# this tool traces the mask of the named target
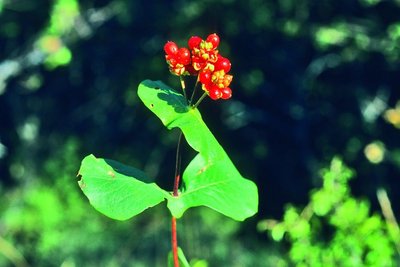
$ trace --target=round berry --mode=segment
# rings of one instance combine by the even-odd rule
[[[173,66],[177,65],[177,61],[175,57],[173,57],[168,60],[170,65]]]
[[[228,87],[224,87],[226,88],[221,89],[221,94],[222,92],[221,98],[223,99],[227,99],[231,98],[232,94],[232,92],[230,88]]]
[[[193,56],[192,59],[192,64],[194,69],[198,71],[204,68],[205,67],[207,62],[202,58],[197,56]]]
[[[220,40],[220,39],[217,34],[213,33],[215,34],[211,34],[207,37],[206,41],[211,43],[212,44],[214,49],[218,47]]]
[[[196,47],[200,47],[199,46],[202,41],[202,38],[201,38],[197,36],[192,36],[188,41],[188,45],[190,49],[192,49]]]
[[[202,84],[208,84],[210,82],[211,78],[211,76],[212,76],[210,71],[209,71],[204,70],[199,73],[199,79]]]
[[[209,95],[211,99],[216,100],[222,97],[222,93],[220,89],[221,88],[215,87],[213,85],[213,88],[212,86],[208,92],[208,96]]]
[[[189,64],[190,62],[190,56],[191,58],[190,51],[186,48],[181,48],[178,50],[177,57],[178,55],[177,61],[182,64],[185,65]]]
[[[177,54],[178,50],[178,47],[175,42],[169,41],[164,45],[164,50],[167,55],[173,55]]]
[[[220,56],[215,64],[215,70],[224,70],[225,73],[227,73],[229,72],[231,68],[231,64],[229,60],[230,59],[225,58],[221,56]]]

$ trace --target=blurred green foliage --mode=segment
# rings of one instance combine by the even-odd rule
[[[389,227],[379,214],[371,214],[369,201],[356,199],[350,192],[349,181],[355,174],[338,158],[334,158],[329,169],[325,169],[322,173],[323,183],[322,188],[311,191],[310,201],[304,209],[298,209],[291,205],[286,208],[282,222],[268,221],[259,222],[259,227],[269,228],[272,238],[277,241],[282,241],[285,234],[290,245],[289,257],[295,266],[377,266],[398,266],[399,262],[397,249],[399,236],[392,237],[389,233]]]
[[[140,221],[130,222],[115,222],[97,214],[84,199],[77,185],[77,181],[71,180],[71,174],[77,174],[76,166],[79,166],[80,160],[77,156],[77,151],[79,144],[78,140],[71,139],[54,155],[54,159],[49,160],[45,163],[43,175],[48,178],[49,182],[30,185],[26,193],[20,194],[23,188],[7,192],[1,206],[2,236],[13,243],[18,244],[18,248],[32,266],[133,266],[163,265],[160,259],[168,250],[168,220],[160,217],[160,212],[157,213],[157,218],[146,216]],[[157,253],[152,253],[151,248],[147,247],[149,238],[161,255],[157,257]],[[0,266],[7,266],[7,259],[0,255]],[[143,252],[130,256],[132,249]],[[140,238],[136,239],[136,234],[140,232]],[[166,234],[162,239],[162,231]]]
[[[146,212],[136,218],[129,221],[121,222],[111,220],[96,212],[87,202],[76,183],[78,179],[71,181],[71,173],[77,174],[76,167],[80,160],[77,156],[80,142],[72,138],[66,142],[64,146],[44,166],[45,171],[44,175],[48,182],[28,186],[29,190],[22,195],[19,189],[8,191],[0,205],[1,215],[1,236],[13,244],[18,244],[16,247],[32,266],[165,266],[167,262],[167,256],[170,249],[169,216],[166,207],[153,208],[151,212]],[[187,250],[192,259],[190,262],[191,266],[204,267],[209,266],[206,261],[198,258],[205,257],[210,258],[214,264],[221,266],[239,266],[257,264],[257,260],[241,241],[231,239],[240,232],[239,223],[226,218],[212,210],[201,209],[195,212],[188,212],[184,219],[178,221],[178,227],[182,244]],[[260,257],[267,262],[270,254],[261,244],[258,248]],[[0,266],[8,266],[9,260],[0,253]],[[214,228],[218,224],[223,224],[223,229]],[[228,242],[233,246],[225,246]]]
[[[49,24],[42,34],[38,41],[38,46],[46,55],[44,62],[45,66],[51,69],[64,65],[69,64],[72,58],[72,52],[64,45],[63,40],[71,30],[72,31],[76,20],[79,15],[79,3],[75,0],[59,0],[54,3],[51,11]]]

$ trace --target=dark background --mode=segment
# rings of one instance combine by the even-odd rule
[[[303,205],[307,203],[310,189],[321,185],[319,170],[327,165],[337,155],[358,174],[352,185],[352,191],[356,196],[370,200],[373,210],[379,211],[375,191],[382,186],[388,191],[395,213],[399,212],[399,185],[400,145],[399,130],[385,120],[383,114],[399,100],[400,5],[398,1],[361,0],[357,1],[303,1],[285,0],[213,1],[209,0],[189,1],[79,1],[80,11],[79,19],[71,29],[59,36],[71,52],[72,58],[68,64],[50,69],[43,59],[31,60],[27,55],[36,49],[35,43],[49,23],[53,3],[47,1],[5,0],[0,15],[0,81],[4,84],[0,91],[0,207],[4,215],[0,223],[0,232],[20,248],[41,241],[41,231],[50,231],[51,227],[28,229],[11,227],[17,206],[22,217],[30,202],[36,203],[28,193],[44,186],[56,192],[64,192],[67,184],[85,209],[92,210],[76,184],[79,161],[86,155],[92,153],[99,157],[111,158],[143,169],[165,189],[172,189],[177,133],[169,131],[143,106],[136,94],[138,84],[145,79],[162,80],[175,88],[179,88],[179,79],[169,74],[162,49],[165,41],[172,40],[183,46],[191,35],[205,36],[215,32],[221,37],[220,52],[231,60],[234,78],[231,87],[234,95],[230,101],[205,100],[199,107],[204,119],[242,174],[258,184],[260,196],[259,214],[244,223],[231,227],[239,239],[266,246],[271,242],[264,233],[257,233],[256,223],[263,218],[280,218],[286,204]],[[168,214],[161,208],[155,208],[156,220],[147,212],[142,217],[109,232],[112,238],[120,241],[125,230],[136,227],[135,237],[145,232],[142,225],[149,220],[164,222],[162,239],[166,249],[156,250],[157,242],[147,241],[161,259],[168,250]],[[55,250],[47,248],[25,256],[29,261],[57,267],[66,259],[79,259],[72,247],[69,253],[54,256]],[[379,141],[385,148],[385,159],[377,164],[370,163],[363,150],[368,144]],[[124,257],[130,259],[149,249],[142,240],[136,251],[132,240]],[[220,232],[219,237],[193,236],[199,242],[225,242]],[[102,250],[98,249],[82,256],[83,262],[92,255],[100,255]],[[69,210],[68,193],[65,199],[61,193],[61,205]],[[115,222],[100,217],[101,225],[111,227]],[[103,249],[109,252],[121,246],[108,244]],[[90,28],[90,35],[79,34],[83,26]],[[100,21],[93,17],[94,11],[103,11]],[[17,62],[19,69],[15,71],[6,63]],[[64,184],[56,186],[59,176],[65,177]],[[193,212],[191,222],[203,215]],[[194,255],[200,258],[211,258],[207,253]],[[28,232],[37,231],[32,237],[26,238]],[[102,257],[96,256],[100,262],[105,263]],[[120,262],[116,266],[130,266]],[[186,222],[185,229],[193,226]],[[183,153],[190,156],[190,150]]]

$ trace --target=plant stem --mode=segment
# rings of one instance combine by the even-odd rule
[[[207,94],[205,91],[203,94],[199,99],[193,106],[193,108],[197,108],[198,106],[201,102],[207,95]]]
[[[14,266],[19,267],[25,267],[29,266],[26,260],[20,252],[10,243],[7,240],[0,236],[0,254],[2,254],[12,262]]]
[[[174,267],[179,267],[178,249],[177,236],[176,222],[176,218],[174,217],[172,217],[171,226],[171,237],[172,247],[173,257]]]
[[[199,81],[199,77],[198,77],[194,86],[191,97],[189,103],[190,104],[194,103],[193,102],[196,91]]]
[[[173,196],[177,197],[179,194],[180,172],[181,164],[181,148],[180,150],[183,135],[182,131],[180,131],[178,139],[176,154],[175,176],[173,190]],[[172,248],[174,267],[179,267],[178,248],[177,233],[176,222],[176,218],[172,216],[171,225],[171,238]]]
[[[388,230],[389,234],[396,246],[397,251],[400,256],[400,230],[399,225],[394,214],[390,200],[385,189],[382,188],[377,190],[377,195],[378,201],[381,207],[382,213],[385,219],[388,226]]]
[[[178,141],[176,153],[176,160],[175,173],[175,177],[173,189],[173,196],[178,196],[179,194],[178,189],[179,191],[180,176],[181,154],[180,150],[182,139],[182,132],[181,130],[178,139]]]

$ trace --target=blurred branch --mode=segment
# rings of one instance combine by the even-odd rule
[[[4,255],[7,258],[17,267],[27,267],[29,266],[27,262],[21,253],[10,243],[2,237],[0,235],[0,253]]]
[[[392,239],[395,244],[397,251],[400,255],[400,231],[399,226],[394,214],[389,197],[388,196],[386,190],[381,188],[377,190],[377,196],[383,215],[385,218],[388,227],[388,231]]]
[[[257,229],[259,232],[263,232],[268,230],[272,230],[279,222],[278,220],[272,219],[265,219],[260,221],[259,221],[257,225]]]
[[[66,45],[71,44],[81,39],[89,39],[95,30],[118,13],[121,8],[120,4],[116,2],[113,2],[106,6],[98,9],[90,9],[76,17],[74,22],[74,26],[71,32],[69,32],[60,37]],[[7,85],[7,81],[11,78],[18,76],[22,72],[27,69],[43,64],[49,54],[34,44],[42,37],[38,36],[30,45],[30,49],[15,57],[3,60],[0,64],[0,95],[5,92]]]

